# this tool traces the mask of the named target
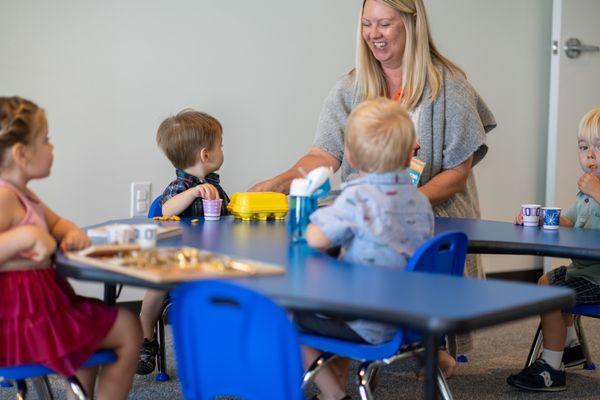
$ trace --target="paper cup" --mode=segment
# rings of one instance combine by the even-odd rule
[[[542,207],[542,212],[543,228],[550,230],[557,230],[559,226],[561,210],[561,208],[557,207]]]
[[[203,211],[205,220],[220,220],[221,211],[222,199],[211,200],[207,199],[203,199]]]
[[[135,237],[135,232],[133,227],[129,225],[125,224],[114,224],[106,227],[107,235],[107,239],[109,243],[124,244],[132,243]]]
[[[535,227],[539,226],[540,210],[541,206],[537,204],[524,204],[521,206],[521,210],[523,221],[523,225],[527,227]]]
[[[134,225],[135,233],[135,242],[142,248],[151,248],[156,247],[157,237],[157,232],[158,226],[153,224],[141,224],[139,225]]]

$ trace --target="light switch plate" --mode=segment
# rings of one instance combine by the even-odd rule
[[[130,201],[130,217],[147,216],[150,204],[151,194],[151,182],[131,182]]]

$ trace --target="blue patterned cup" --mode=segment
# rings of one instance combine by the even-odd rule
[[[522,218],[523,220],[523,225],[527,227],[535,227],[539,226],[540,210],[541,206],[537,204],[523,204],[521,207]]]
[[[545,229],[554,230],[558,229],[560,220],[561,208],[555,207],[542,207],[542,212],[543,228]]]

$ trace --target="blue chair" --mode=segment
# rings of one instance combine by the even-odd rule
[[[583,366],[583,369],[588,370],[595,370],[596,366],[592,359],[588,344],[581,324],[581,316],[583,316],[600,319],[600,304],[598,305],[581,305],[568,308],[563,310],[564,313],[569,313],[574,315],[574,325],[586,360]],[[525,366],[527,367],[534,363],[539,356],[543,346],[543,337],[540,323],[536,332]]]
[[[261,400],[279,399],[298,400],[302,399],[301,385],[302,369],[297,333],[288,318],[285,311],[260,294],[224,281],[199,281],[180,285],[173,291],[173,303],[170,314],[175,344],[177,367],[183,393],[186,399],[212,399],[217,396],[227,396]]]
[[[56,373],[43,365],[25,365],[9,367],[0,367],[0,377],[17,381],[18,399],[25,399],[27,392],[27,387],[25,383],[25,379],[33,379],[36,390],[40,399],[52,399],[52,395],[49,384],[47,379],[47,375]],[[100,350],[91,356],[83,365],[85,367],[97,366],[112,363],[116,361],[116,356],[114,352],[109,350]],[[75,376],[70,376],[68,380],[72,390],[80,400],[87,400],[88,398],[79,381]]]
[[[159,217],[163,216],[162,215],[162,207],[160,203],[162,198],[162,195],[160,195],[154,199],[151,204],[148,213],[148,218]]]
[[[358,390],[362,400],[373,399],[372,390],[373,382],[378,368],[404,358],[414,356],[416,352],[422,352],[423,348],[419,345],[415,346],[415,342],[419,341],[420,337],[410,330],[399,328],[394,337],[390,341],[375,345],[371,344],[352,342],[308,333],[300,333],[300,343],[324,351],[322,355],[313,362],[306,372],[303,379],[303,388],[309,383],[323,366],[340,356],[362,361],[358,374]],[[462,276],[465,262],[468,242],[466,235],[460,232],[448,232],[434,237],[426,242],[416,251],[404,270]],[[438,386],[444,399],[452,399],[451,394],[443,374],[438,370]]]

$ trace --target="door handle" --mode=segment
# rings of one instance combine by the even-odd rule
[[[568,58],[574,59],[579,57],[582,52],[596,52],[600,51],[600,47],[598,46],[586,45],[582,45],[580,40],[576,38],[569,38],[566,42],[564,48],[566,54]]]

